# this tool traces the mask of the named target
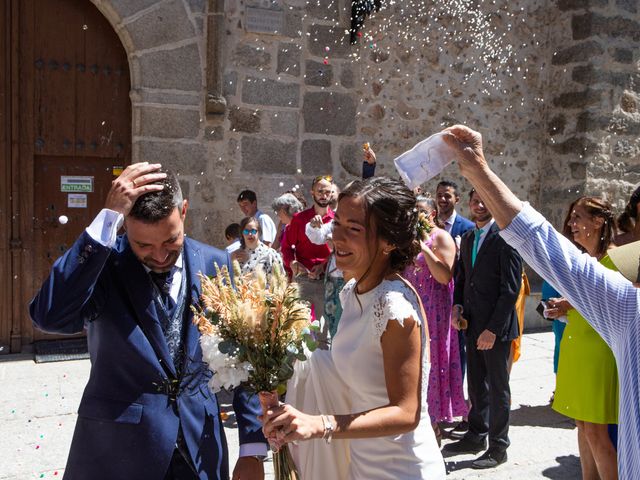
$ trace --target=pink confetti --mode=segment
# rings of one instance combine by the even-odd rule
[[[40,448],[39,444],[38,446],[37,444],[35,448],[36,450]]]

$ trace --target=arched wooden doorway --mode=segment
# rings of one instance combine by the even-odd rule
[[[131,159],[131,103],[129,98],[130,80],[127,55],[113,28],[89,0],[0,0],[3,9],[0,19],[6,27],[0,54],[4,69],[0,79],[11,94],[0,99],[0,112],[10,125],[2,132],[1,169],[9,174],[0,182],[9,194],[0,198],[2,212],[11,212],[4,219],[0,260],[0,277],[0,302],[5,297],[12,308],[0,307],[0,343],[11,343],[11,351],[19,351],[21,346],[46,336],[33,328],[27,312],[28,301],[39,287],[55,259],[67,249],[102,207],[112,180]]]

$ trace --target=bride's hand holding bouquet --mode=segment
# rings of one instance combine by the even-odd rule
[[[201,276],[202,288],[201,304],[195,311],[194,320],[202,335],[200,340],[203,352],[203,358],[213,373],[209,386],[214,393],[224,388],[229,389],[242,385],[259,395],[264,414],[270,409],[280,407],[279,396],[285,392],[287,382],[293,375],[294,362],[306,360],[305,348],[312,352],[317,346],[313,332],[319,330],[318,325],[310,323],[310,309],[308,303],[300,299],[297,284],[288,282],[286,274],[278,265],[274,265],[272,274],[268,276],[260,269],[242,276],[238,263],[234,262],[234,276],[230,274],[226,266],[216,269],[217,275],[213,278]],[[293,462],[280,434],[272,432],[267,435],[274,454],[274,468],[277,480],[296,478]]]

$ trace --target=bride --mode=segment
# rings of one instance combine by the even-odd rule
[[[350,280],[341,292],[343,313],[330,351],[317,350],[307,362],[298,362],[296,374],[289,384],[286,404],[268,411],[263,419],[265,436],[290,444],[302,480],[334,478],[339,479],[445,479],[445,468],[427,412],[426,391],[429,365],[428,337],[423,309],[415,292],[399,274],[411,262],[419,250],[416,234],[417,213],[415,195],[400,182],[382,176],[352,183],[340,196],[334,223],[333,237],[337,265]]]

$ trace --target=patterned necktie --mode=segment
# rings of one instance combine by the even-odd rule
[[[169,270],[171,271],[158,273],[151,271],[149,273],[150,277],[159,290],[166,311],[169,316],[172,313],[176,305],[170,294],[172,283],[173,269]]]
[[[484,230],[482,229],[475,229],[474,234],[474,240],[472,252],[472,266],[474,266],[476,261],[480,239]]]

